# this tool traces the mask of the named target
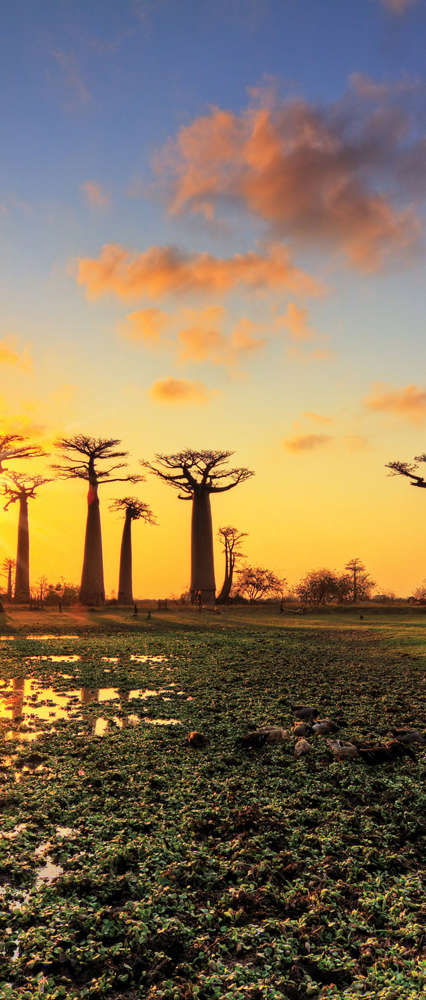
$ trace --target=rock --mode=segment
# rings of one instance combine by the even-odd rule
[[[306,739],[302,738],[297,741],[294,750],[294,754],[296,758],[297,758],[310,752],[311,747]]]
[[[327,740],[326,742],[332,752],[339,760],[344,759],[352,759],[358,756],[358,750],[355,744],[348,742],[343,742],[339,740],[331,741],[333,740]]]
[[[311,728],[307,723],[297,720],[292,727],[292,731],[295,736],[300,737],[304,737],[310,734]]]
[[[206,746],[208,741],[207,737],[203,734],[197,731],[191,731],[188,736],[188,744],[192,747],[197,749]]]
[[[327,735],[336,733],[340,727],[336,723],[329,719],[321,719],[314,722],[312,727],[313,731],[318,735]]]
[[[296,706],[290,706],[297,720],[310,721],[317,718],[319,714],[318,710],[316,708],[309,706],[303,706],[300,705]]]

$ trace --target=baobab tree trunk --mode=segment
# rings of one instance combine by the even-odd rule
[[[229,557],[229,564],[225,574],[225,577],[222,589],[217,599],[217,603],[225,603],[229,598],[232,586],[233,580],[234,562],[231,554]]]
[[[103,605],[105,600],[101,528],[98,490],[90,485],[88,495],[88,505],[83,566],[80,592],[79,596],[81,603],[88,605]]]
[[[216,600],[217,604],[225,603],[229,595],[230,587],[228,586],[229,570],[229,558],[228,547],[226,543],[225,552],[225,572],[224,581],[220,592]]]
[[[10,562],[9,561],[8,570],[7,594],[8,599],[11,600],[12,598],[12,563]]]
[[[215,587],[212,520],[211,515],[210,496],[208,490],[201,488],[194,491],[193,498],[191,536],[191,582],[190,589],[192,601],[196,600],[200,591],[203,603],[215,603]]]
[[[19,514],[18,531],[17,552],[15,582],[15,600],[19,602],[30,602],[29,567],[29,540],[28,517],[28,503],[27,498],[22,496],[19,501]]]
[[[127,510],[124,523],[121,547],[119,576],[118,599],[118,604],[133,605],[132,582],[132,554],[131,527],[132,519],[129,511]]]

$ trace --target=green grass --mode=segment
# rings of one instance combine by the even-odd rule
[[[23,635],[60,624],[63,631],[81,630],[73,617],[18,621],[18,639],[1,647],[0,677],[36,677],[60,691],[82,687],[169,688],[169,702],[156,695],[142,706],[153,717],[181,718],[182,727],[112,727],[102,739],[91,736],[94,717],[123,717],[142,708],[141,702],[88,703],[81,718],[44,727],[36,742],[4,741],[0,758],[15,757],[1,771],[2,830],[27,824],[13,839],[0,838],[0,935],[5,942],[0,958],[0,998],[143,998],[149,1000],[268,1000],[325,997],[334,1000],[413,1000],[419,996],[422,935],[420,912],[421,778],[424,753],[417,750],[417,758],[371,768],[360,762],[331,762],[322,739],[314,737],[311,757],[295,761],[293,737],[284,745],[248,752],[235,749],[235,739],[254,725],[292,723],[291,703],[317,703],[322,715],[341,713],[346,720],[342,735],[383,737],[393,724],[421,725],[424,656],[423,619],[410,613],[398,618],[381,613],[361,624],[358,612],[291,621],[269,609],[232,611],[219,615],[186,611],[132,622],[121,614],[94,616],[97,623],[74,640],[34,641]],[[37,847],[47,841],[51,860],[65,870],[57,881],[36,887]],[[81,662],[60,665],[29,657],[60,652],[81,654]],[[194,752],[184,740],[194,727],[209,735],[208,748]],[[138,663],[129,659],[132,653],[166,654],[167,663]],[[56,827],[68,826],[77,832],[61,840]],[[12,616],[0,631],[17,629]],[[103,662],[101,657],[119,656],[117,664]]]

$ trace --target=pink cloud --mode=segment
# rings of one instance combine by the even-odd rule
[[[332,436],[324,434],[306,434],[304,435],[298,435],[292,438],[285,439],[283,443],[285,448],[293,453],[297,453],[315,450],[329,444],[333,440]]]
[[[418,241],[421,226],[410,203],[410,189],[399,182],[405,164],[417,152],[417,174],[422,173],[424,158],[420,143],[410,130],[410,122],[400,109],[382,108],[378,102],[385,96],[381,89],[373,95],[370,80],[370,95],[377,99],[376,103],[357,102],[355,94],[329,107],[318,107],[300,99],[270,100],[250,106],[240,114],[216,108],[184,127],[155,159],[154,168],[172,213],[193,212],[211,220],[220,204],[235,203],[266,223],[274,235],[295,237],[305,244],[321,245],[341,251],[351,264],[363,271],[373,271],[382,265],[390,255],[409,252]],[[401,193],[409,203],[401,207],[398,200]]]
[[[109,195],[98,182],[92,180],[88,180],[81,185],[81,188],[85,196],[90,207],[99,210],[105,209],[110,203],[111,199]]]
[[[167,295],[183,296],[187,294],[225,294],[241,286],[250,291],[267,290],[281,293],[286,290],[294,294],[316,295],[321,293],[323,287],[316,280],[293,265],[288,251],[280,245],[270,245],[264,253],[249,252],[228,258],[219,258],[207,253],[188,253],[173,247],[152,247],[141,253],[133,253],[121,245],[111,244],[104,246],[98,258],[83,258],[78,260],[77,279],[78,283],[85,286],[88,298],[97,298],[109,292],[122,299],[158,298]]]
[[[422,424],[426,419],[426,389],[410,384],[400,389],[387,388],[381,382],[374,386],[370,396],[365,398],[364,403],[368,409],[401,417],[415,424]]]
[[[203,383],[184,379],[176,379],[172,377],[157,380],[151,387],[149,391],[150,398],[157,403],[193,405],[206,404],[215,393],[206,387]]]

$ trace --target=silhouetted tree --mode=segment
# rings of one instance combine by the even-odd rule
[[[218,535],[222,543],[225,555],[225,573],[223,585],[220,593],[217,598],[217,603],[225,603],[229,598],[231,591],[235,566],[237,561],[245,555],[239,547],[242,539],[247,536],[247,533],[241,532],[231,526],[218,529]]]
[[[122,537],[120,557],[118,600],[118,604],[130,605],[134,604],[132,586],[132,550],[131,529],[132,521],[140,519],[151,525],[157,524],[150,508],[146,503],[130,496],[114,500],[109,507],[114,511],[124,511],[125,516]]]
[[[3,487],[3,494],[7,499],[4,509],[6,509],[15,502],[19,502],[19,510],[18,533],[14,597],[17,602],[26,602],[30,600],[29,568],[29,540],[28,517],[28,500],[36,497],[38,488],[51,480],[40,476],[27,476],[17,473],[9,473],[7,482]]]
[[[0,473],[5,472],[4,464],[16,459],[42,457],[47,453],[38,445],[24,444],[19,443],[25,440],[21,434],[5,434],[0,436]]]
[[[426,452],[418,456],[415,456],[414,461],[411,463],[399,461],[392,461],[386,464],[386,468],[390,469],[393,475],[400,475],[409,478],[411,485],[421,488],[426,488],[426,481],[425,477],[417,473],[418,463],[422,463],[426,462]]]
[[[13,595],[13,573],[16,565],[16,561],[10,558],[5,558],[3,562],[3,574],[7,579],[7,596],[10,601]]]
[[[372,580],[367,572],[365,567],[359,558],[353,558],[346,564],[345,569],[351,573],[352,581],[352,597],[354,604],[359,600],[366,600],[370,595],[371,591],[375,585],[375,581]]]
[[[296,588],[296,592],[301,601],[311,604],[323,604],[347,600],[352,588],[352,581],[350,576],[346,574],[339,575],[327,569],[320,569],[309,572]]]
[[[247,566],[238,571],[238,593],[247,597],[252,602],[271,596],[277,596],[282,597],[284,588],[286,582],[284,578],[278,578],[272,571],[259,567]]]
[[[215,599],[215,585],[212,524],[210,495],[228,491],[251,477],[255,473],[245,468],[227,468],[227,462],[234,452],[224,451],[196,451],[188,449],[181,452],[169,455],[157,454],[155,463],[142,462],[146,468],[176,489],[180,499],[192,501],[191,550],[191,580],[190,589],[192,601],[200,600],[204,603],[212,603]]]
[[[99,468],[99,462],[110,462],[116,459],[126,458],[128,453],[117,449],[121,442],[116,439],[99,439],[80,434],[70,438],[62,438],[55,443],[63,454],[63,463],[52,466],[62,479],[82,479],[89,483],[87,499],[88,504],[83,565],[80,592],[80,602],[89,605],[102,605],[105,600],[101,527],[98,490],[99,484],[117,482],[139,482],[142,476],[129,474],[116,476],[112,474],[128,467],[126,462],[115,463],[106,468]]]

